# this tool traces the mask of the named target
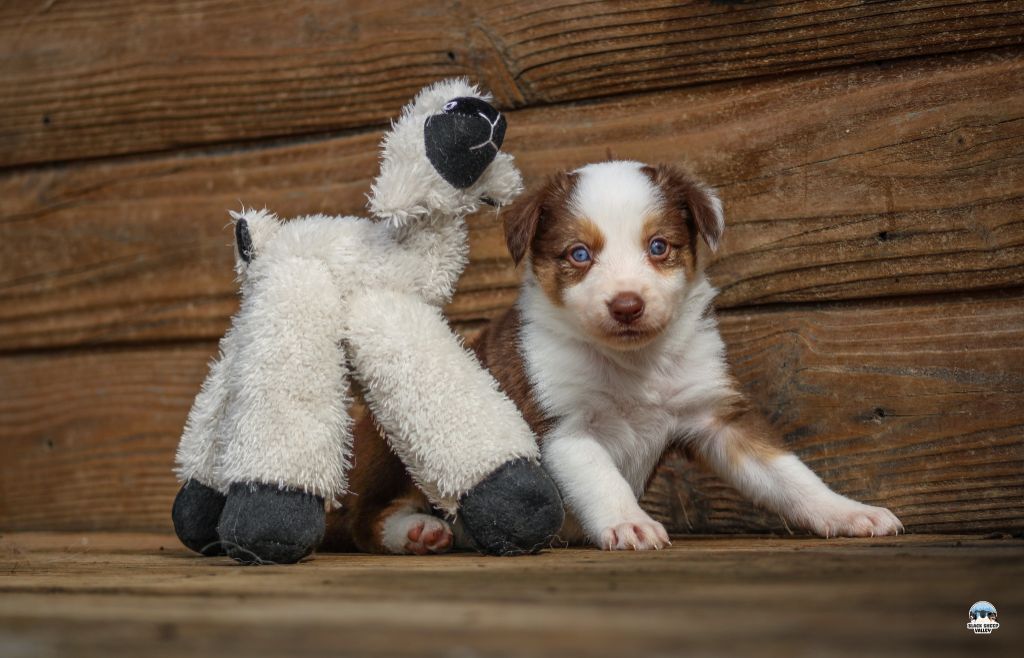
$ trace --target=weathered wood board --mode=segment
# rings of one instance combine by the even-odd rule
[[[829,483],[844,494],[892,507],[912,532],[1024,530],[1024,292],[973,297],[908,299],[805,307],[722,311],[721,325],[737,375],[753,399],[785,437],[785,441]],[[175,484],[171,471],[173,454],[184,419],[215,348],[211,343],[25,354],[0,358],[0,502],[0,529],[167,529]],[[781,522],[758,512],[717,480],[678,460],[666,466],[647,497],[647,506],[676,532],[784,531]]]
[[[225,558],[202,559],[190,554],[171,535],[18,533],[0,537],[0,630],[7,656],[117,658],[244,655],[252,658],[288,656],[420,657],[483,656],[559,657],[700,656],[957,657],[974,653],[984,643],[984,656],[1017,656],[1019,649],[1012,613],[1024,604],[1024,541],[1012,539],[916,535],[857,540],[732,537],[686,537],[664,551],[636,553],[562,549],[513,560],[465,554],[423,557],[410,556],[322,555],[298,565],[240,569]],[[1002,627],[992,636],[978,637],[966,629],[968,607],[983,594],[998,607]]]
[[[283,215],[362,212],[383,124],[422,85],[438,78],[466,74],[493,90],[511,125],[507,144],[531,184],[557,169],[615,156],[687,165],[719,188],[727,210],[727,240],[711,269],[723,330],[738,377],[792,447],[828,482],[847,495],[893,507],[913,532],[1024,531],[1024,47],[1024,0],[809,1],[630,3],[367,0],[234,3],[220,0],[143,4],[123,0],[34,3],[18,0],[0,5],[0,245],[0,529],[169,528],[173,452],[185,415],[236,302],[226,209],[264,205]],[[678,456],[665,463],[644,503],[677,532],[788,532],[780,519],[756,510],[716,478]],[[458,330],[470,335],[514,300],[518,280],[492,211],[470,218],[472,261],[447,312]]]
[[[544,107],[513,112],[507,145],[532,183],[556,169],[603,158],[609,146],[621,157],[686,164],[720,188],[728,215],[726,246],[711,271],[723,308],[781,302],[865,298],[1021,285],[1024,274],[1024,54],[1001,51],[819,73],[636,97],[588,105]],[[265,205],[285,215],[317,212],[360,212],[376,162],[377,132],[370,132],[302,143],[18,171],[0,175],[0,350],[155,341],[211,339],[222,334],[236,303],[225,209]],[[513,301],[517,279],[492,212],[471,220],[472,262],[448,311],[454,321],[485,321]]]
[[[0,95],[0,166],[170,149],[182,146],[322,132],[383,123],[422,85],[445,76],[468,75],[491,88],[504,108],[675,88],[691,84],[1023,43],[1024,1],[960,2],[949,0],[730,3],[722,2],[663,3],[650,0],[629,3],[471,2],[418,2],[411,0],[361,0],[340,4],[319,0],[242,4],[217,0],[150,4],[119,0],[37,3],[21,0],[0,6],[0,78],[7,93]]]

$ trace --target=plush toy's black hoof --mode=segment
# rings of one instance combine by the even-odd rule
[[[225,506],[217,529],[227,555],[244,564],[288,564],[297,562],[313,552],[323,539],[325,528],[324,498],[310,494],[257,483],[236,483],[231,485]]]
[[[535,553],[548,546],[564,521],[564,511],[562,501],[555,484],[540,466],[527,460],[516,460],[503,465],[464,496],[460,504],[460,515],[466,529],[481,550],[489,554],[506,556]]]
[[[227,498],[217,490],[190,479],[180,489],[174,501],[172,509],[172,519],[175,531],[180,541],[189,549],[207,556],[224,555],[217,532],[217,525]]]
[[[424,127],[425,148],[428,159],[441,177],[455,188],[464,189],[475,183],[494,159],[502,144],[507,125],[506,119],[499,111],[484,101],[476,98],[464,97],[452,99],[444,106],[443,113],[428,117]]]

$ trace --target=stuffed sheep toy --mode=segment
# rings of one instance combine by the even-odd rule
[[[564,515],[557,489],[540,467],[537,442],[517,410],[449,328],[441,312],[467,263],[468,241],[464,218],[485,203],[501,207],[521,192],[521,179],[510,155],[499,151],[507,121],[478,89],[463,80],[449,80],[423,89],[383,138],[381,172],[373,183],[368,206],[374,219],[316,215],[282,222],[266,211],[233,212],[241,303],[189,415],[177,453],[177,475],[183,483],[171,512],[177,535],[186,546],[205,555],[225,553],[244,563],[293,563],[313,552],[325,531],[325,507],[344,494],[351,450],[350,377],[359,384],[374,418],[416,482],[438,509],[458,516],[476,545],[487,553],[510,554],[534,551],[559,529]]]

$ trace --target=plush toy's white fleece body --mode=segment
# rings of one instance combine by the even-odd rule
[[[351,445],[348,376],[358,379],[376,420],[418,484],[436,506],[454,513],[459,498],[497,467],[515,458],[540,459],[536,442],[516,408],[450,330],[441,312],[468,260],[465,215],[478,209],[484,196],[503,206],[521,192],[521,179],[510,155],[500,152],[475,185],[461,191],[442,180],[425,156],[423,123],[453,97],[486,97],[464,80],[450,80],[426,89],[406,108],[384,139],[381,173],[373,184],[369,207],[378,220],[353,217],[310,216],[282,222],[266,211],[244,210],[231,216],[246,222],[253,244],[250,260],[236,259],[242,302],[189,416],[177,455],[177,472],[182,481],[193,479],[226,493],[230,483],[257,482],[311,492],[331,501],[344,492]]]

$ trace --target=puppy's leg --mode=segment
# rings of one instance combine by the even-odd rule
[[[446,521],[430,514],[424,498],[420,495],[398,500],[383,512],[376,527],[377,546],[380,552],[422,555],[447,552],[451,548],[453,541],[453,533],[451,525]]]
[[[779,447],[767,422],[752,410],[744,410],[727,419],[716,418],[708,422],[704,432],[699,433],[694,442],[698,454],[721,477],[750,499],[770,510],[779,513],[791,523],[811,530],[820,536],[870,536],[898,534],[904,528],[898,518],[888,509],[866,505],[834,492],[795,455]]]
[[[636,550],[659,549],[670,544],[666,529],[639,507],[636,494],[618,470],[611,456],[595,438],[584,432],[564,432],[556,430],[546,437],[542,446],[542,462],[557,484],[567,507],[579,522],[590,541],[604,550]]]
[[[367,413],[356,425],[354,433],[353,465],[349,473],[349,489],[342,501],[342,509],[329,515],[327,536],[322,547],[326,550],[357,551],[372,553],[415,554],[442,553],[452,546],[452,529],[448,523],[430,514],[431,508],[424,494],[418,490],[399,458],[392,452]]]

